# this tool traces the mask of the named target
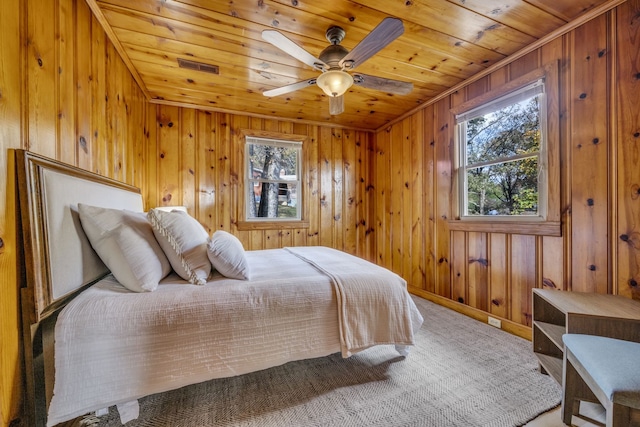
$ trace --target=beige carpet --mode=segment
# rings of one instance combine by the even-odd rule
[[[399,356],[392,346],[378,346],[344,360],[338,355],[293,363],[243,376],[211,381],[140,399],[140,417],[126,426],[245,426],[249,427],[322,426],[519,426],[560,403],[561,389],[550,377],[540,374],[529,342],[419,298],[413,297],[426,320],[417,337],[417,344],[406,359]],[[99,426],[120,426],[118,413],[112,408],[109,414],[100,418]]]

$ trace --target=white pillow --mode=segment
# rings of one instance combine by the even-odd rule
[[[208,257],[213,267],[226,277],[237,279],[246,280],[250,279],[250,273],[244,249],[239,239],[230,233],[218,229],[209,240],[207,248]]]
[[[171,272],[171,266],[155,238],[151,227],[144,214],[125,210],[105,208],[82,204],[78,204],[78,211],[82,226],[92,246],[98,255],[120,283],[127,288],[136,292],[152,291],[156,289],[160,280]]]
[[[208,234],[202,225],[194,218],[184,211],[174,210],[170,212],[158,209],[153,209],[148,212],[147,216],[152,227],[156,238],[174,270],[179,276],[193,284],[204,285],[211,271],[211,265],[207,256],[207,244]]]

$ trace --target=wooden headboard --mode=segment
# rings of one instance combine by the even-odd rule
[[[136,211],[143,211],[142,197],[138,188],[23,150],[15,150],[15,164],[17,184],[17,205],[18,239],[25,259],[19,264],[25,268],[21,285],[21,303],[27,389],[27,407],[28,425],[43,425],[46,420],[46,412],[53,390],[53,329],[58,312],[76,295],[106,275],[109,271],[93,250],[82,229],[77,210],[78,203]]]
[[[142,199],[138,188],[22,150],[16,150],[16,168],[18,176],[18,195],[26,271],[26,286],[33,297],[29,315],[32,323],[37,323],[75,294],[107,274],[108,270],[91,247],[82,229],[77,211],[78,203],[138,211],[143,211]]]

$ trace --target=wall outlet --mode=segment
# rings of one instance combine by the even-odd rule
[[[488,316],[488,324],[497,328],[501,328],[501,320]]]

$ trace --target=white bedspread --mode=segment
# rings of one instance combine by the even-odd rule
[[[109,276],[74,299],[60,314],[55,329],[55,373],[54,394],[49,407],[47,425],[52,426],[88,412],[153,394],[212,379],[238,375],[279,365],[290,361],[324,356],[341,351],[346,356],[376,344],[413,344],[413,330],[420,327],[423,319],[405,290],[406,283],[398,276],[363,260],[326,248],[316,248],[317,257],[311,249],[291,248],[246,252],[253,276],[252,281],[241,281],[215,276],[204,286],[191,285],[175,276],[165,279],[155,292],[147,293],[131,293]],[[364,274],[358,279],[354,270]],[[373,294],[366,291],[369,286]]]

